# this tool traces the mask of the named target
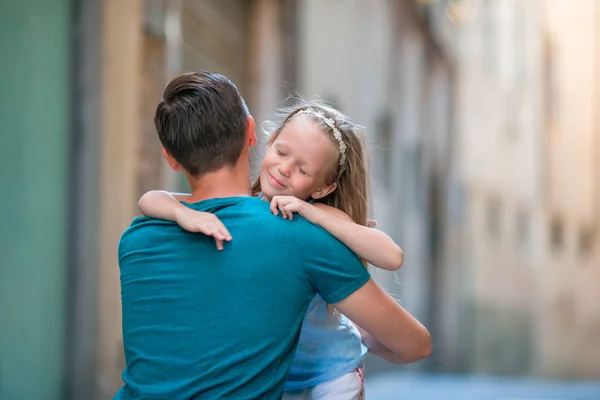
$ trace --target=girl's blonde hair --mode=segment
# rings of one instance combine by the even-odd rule
[[[333,192],[323,198],[314,200],[339,209],[347,214],[355,223],[366,226],[368,205],[368,155],[362,126],[357,125],[348,117],[339,111],[320,101],[308,101],[298,98],[293,105],[281,109],[277,120],[265,123],[262,128],[269,137],[269,145],[275,141],[287,123],[300,112],[309,110],[322,114],[326,118],[332,119],[335,127],[341,135],[342,140],[346,147],[345,152],[346,159],[343,168],[340,164],[342,154],[339,150],[334,169],[329,173],[326,184],[336,183],[337,187]],[[312,119],[330,138],[336,147],[340,149],[340,142],[334,135],[334,130],[321,118],[311,113],[302,112],[302,115]],[[252,194],[257,195],[261,193],[260,177],[252,185]]]

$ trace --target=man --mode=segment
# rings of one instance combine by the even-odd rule
[[[427,330],[375,284],[359,259],[342,244],[320,228],[299,217],[290,222],[272,215],[266,202],[250,197],[249,149],[256,143],[255,124],[234,84],[222,75],[203,72],[180,76],[169,84],[156,111],[155,122],[165,156],[171,167],[184,172],[192,190],[188,206],[198,210],[213,213],[224,223],[234,239],[221,251],[216,249],[212,237],[185,232],[174,223],[146,218],[137,218],[122,237],[119,247],[122,292],[124,346],[127,366],[123,374],[125,385],[116,395],[116,399],[264,399],[280,398],[297,342],[304,312],[316,293],[372,335],[375,341],[406,361],[427,357],[432,347]]]

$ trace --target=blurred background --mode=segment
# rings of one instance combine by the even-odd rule
[[[120,385],[124,360],[121,337],[120,292],[116,248],[121,234],[137,213],[137,199],[149,189],[187,190],[181,177],[171,172],[163,161],[153,124],[154,110],[169,79],[185,71],[208,70],[225,74],[237,84],[256,119],[263,122],[291,92],[329,101],[366,128],[372,155],[372,214],[405,251],[404,267],[396,274],[374,271],[373,276],[431,330],[435,349],[430,359],[410,366],[394,366],[373,358],[367,359],[367,394],[369,399],[600,399],[600,240],[600,4],[594,0],[47,0],[3,0],[0,4],[0,216],[0,399],[110,399]],[[254,168],[259,162],[264,139],[254,155]]]

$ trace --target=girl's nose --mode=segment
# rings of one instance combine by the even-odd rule
[[[280,174],[286,177],[289,177],[291,172],[291,167],[289,163],[287,162],[283,162],[279,164],[278,170]]]

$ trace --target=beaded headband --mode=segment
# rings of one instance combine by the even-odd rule
[[[347,146],[344,142],[341,134],[335,126],[334,120],[325,116],[321,111],[317,111],[311,108],[306,108],[296,113],[299,114],[310,114],[318,118],[327,124],[333,131],[333,135],[339,143],[339,150],[341,155],[340,160],[340,169],[338,173],[338,178],[343,173],[346,167],[346,152]]]

